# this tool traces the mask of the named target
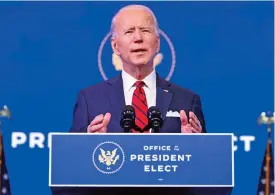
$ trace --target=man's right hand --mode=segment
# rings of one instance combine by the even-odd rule
[[[90,133],[106,133],[107,131],[107,127],[109,123],[111,118],[111,114],[110,113],[106,113],[105,115],[102,114],[97,116],[92,120],[90,124],[87,128],[87,132]]]

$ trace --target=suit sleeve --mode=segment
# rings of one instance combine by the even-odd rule
[[[192,110],[200,121],[202,128],[202,133],[206,133],[207,132],[206,130],[206,126],[204,116],[202,109],[202,106],[200,97],[197,95],[195,95],[192,107]]]
[[[87,102],[85,96],[83,92],[80,92],[77,97],[77,100],[74,106],[73,117],[72,128],[71,126],[70,132],[87,132],[87,128],[89,124],[89,118]]]

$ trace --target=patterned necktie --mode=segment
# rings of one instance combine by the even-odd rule
[[[145,92],[143,88],[143,86],[146,84],[142,81],[137,81],[135,84],[136,88],[133,94],[132,103],[132,105],[135,111],[136,117],[135,121],[136,125],[140,127],[142,130],[148,123],[147,115],[148,107]],[[136,132],[134,129],[133,132]]]

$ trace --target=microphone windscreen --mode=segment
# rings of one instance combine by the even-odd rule
[[[155,106],[153,106],[149,108],[148,111],[148,115],[147,113],[148,117],[149,118],[153,116],[151,115],[156,115],[160,117],[161,117],[161,113],[159,109]]]
[[[130,111],[134,112],[134,108],[130,105],[126,105],[124,108],[124,111]]]
[[[132,128],[135,122],[135,113],[134,108],[130,105],[126,105],[123,110],[121,116],[120,124],[122,128],[127,129],[127,131],[131,128]]]
[[[153,106],[149,108],[148,111],[147,115],[149,122],[150,127],[153,129],[155,133],[158,133],[160,128],[162,127],[163,123],[162,115],[160,111],[156,106]]]

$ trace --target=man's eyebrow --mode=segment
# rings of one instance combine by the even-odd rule
[[[142,26],[144,27],[140,27],[140,29],[145,29],[152,30],[152,28],[148,26]]]
[[[134,30],[136,28],[133,26],[129,26],[131,27],[127,27],[123,29],[123,31]]]
[[[122,31],[133,30],[136,28],[133,26],[129,27],[127,27]],[[137,28],[142,29],[153,29],[151,27],[147,26],[140,26]]]

